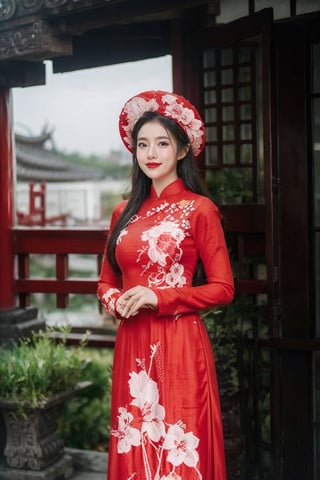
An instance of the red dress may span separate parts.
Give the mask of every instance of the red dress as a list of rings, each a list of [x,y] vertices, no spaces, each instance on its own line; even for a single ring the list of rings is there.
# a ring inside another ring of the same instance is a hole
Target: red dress
[[[119,236],[116,249],[117,260],[122,272],[121,277],[115,273],[104,258],[97,294],[108,312],[114,315],[117,299],[122,291],[137,285],[149,286],[158,296],[158,308],[156,312],[145,309],[135,316],[120,320],[115,346],[113,374],[111,428],[108,468],[108,480],[226,480],[223,439],[219,397],[212,347],[198,311],[209,307],[229,303],[233,296],[233,279],[218,210],[208,198],[193,193],[184,187],[182,181],[178,179],[165,188],[159,198],[152,187],[149,197]],[[204,264],[208,283],[192,288],[192,280],[199,256]],[[110,228],[112,229],[124,206],[124,201],[114,209]]]

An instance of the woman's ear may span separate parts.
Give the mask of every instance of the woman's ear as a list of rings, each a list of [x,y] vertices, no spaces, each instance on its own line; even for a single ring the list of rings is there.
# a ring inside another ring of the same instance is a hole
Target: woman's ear
[[[185,157],[189,151],[190,147],[190,144],[188,144],[184,146],[183,147],[180,151],[177,156],[177,160],[181,160],[181,159],[185,158]]]

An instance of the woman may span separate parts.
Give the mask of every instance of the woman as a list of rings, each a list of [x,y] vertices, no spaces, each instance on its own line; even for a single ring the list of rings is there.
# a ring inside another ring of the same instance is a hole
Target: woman
[[[108,240],[98,286],[98,296],[108,312],[120,319],[114,355],[111,426],[108,472],[108,480],[226,480],[219,396],[212,349],[206,330],[198,312],[211,307],[229,303],[233,297],[233,279],[218,210],[202,189],[194,158],[202,151],[205,141],[204,125],[196,109],[183,97],[163,91],[148,91],[136,95],[125,104],[120,115],[120,134],[125,145],[133,154],[132,187],[128,200],[120,203],[113,212]],[[206,276],[206,284],[193,286],[193,281],[199,260],[203,264]]]

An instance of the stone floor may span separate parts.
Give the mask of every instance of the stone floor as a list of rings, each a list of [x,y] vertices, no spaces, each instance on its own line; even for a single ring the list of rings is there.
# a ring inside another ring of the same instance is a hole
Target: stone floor
[[[74,469],[74,473],[70,478],[70,480],[106,480],[107,454],[93,451],[81,450],[66,448],[65,450],[67,455],[71,456],[73,460]]]
[[[71,477],[71,480],[105,480],[106,478],[106,474],[89,472],[75,472],[74,476]]]
[[[4,463],[0,463],[0,480],[106,480],[107,460],[107,453],[102,453],[93,451],[65,448],[65,455],[59,460],[44,470],[38,471],[18,469],[14,469],[7,467]]]

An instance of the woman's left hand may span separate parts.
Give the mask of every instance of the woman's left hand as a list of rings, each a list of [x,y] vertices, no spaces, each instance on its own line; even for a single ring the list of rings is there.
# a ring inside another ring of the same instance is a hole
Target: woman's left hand
[[[128,318],[137,314],[141,308],[157,309],[158,304],[158,300],[156,295],[150,288],[138,285],[126,291],[118,298],[116,307],[119,314],[124,318]]]

